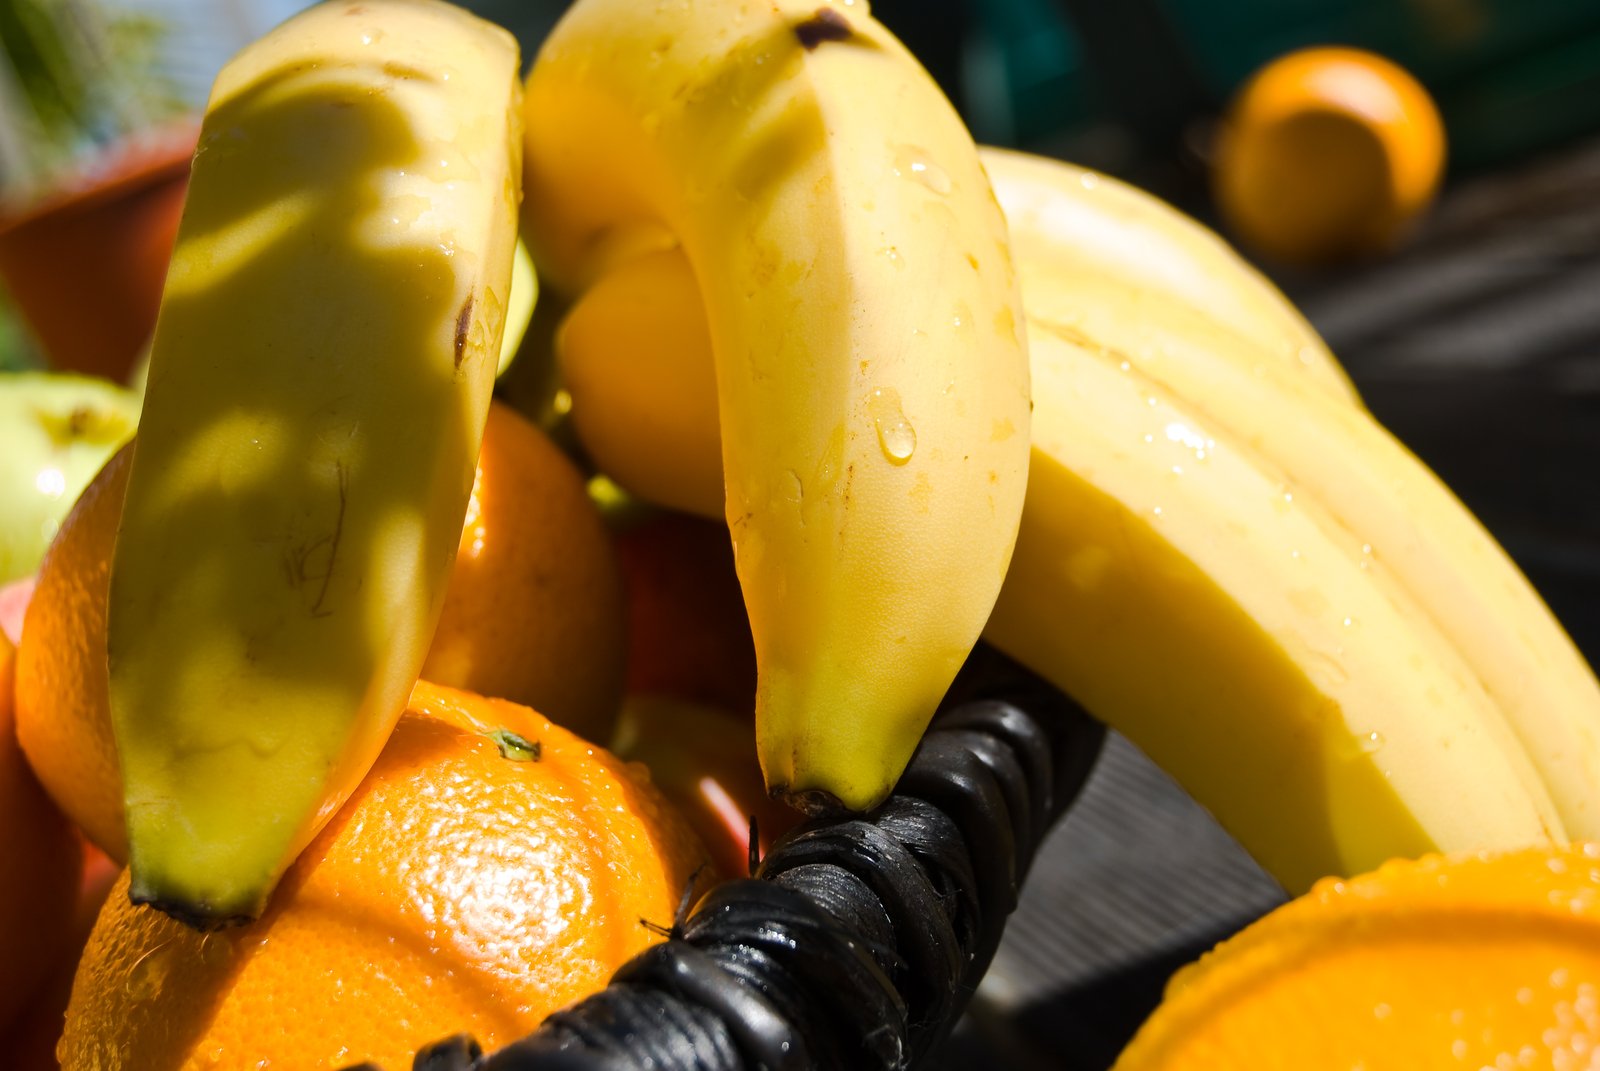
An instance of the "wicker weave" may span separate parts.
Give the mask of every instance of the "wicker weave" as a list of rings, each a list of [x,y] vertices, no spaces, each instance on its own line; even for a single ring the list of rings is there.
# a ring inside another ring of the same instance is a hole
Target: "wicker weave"
[[[948,1034],[988,965],[1039,841],[1082,787],[1101,745],[1104,730],[1062,695],[988,649],[980,648],[961,676],[890,801],[866,817],[810,821],[776,844],[753,877],[717,886],[659,943],[622,967],[605,990],[551,1017],[531,1036],[485,1056],[470,1038],[449,1038],[418,1053],[414,1067],[428,1071],[534,1071],[620,1069],[663,1071],[914,1067]]]

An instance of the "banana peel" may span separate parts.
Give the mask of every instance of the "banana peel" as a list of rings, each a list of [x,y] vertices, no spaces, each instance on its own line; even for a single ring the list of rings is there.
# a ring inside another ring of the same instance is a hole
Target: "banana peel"
[[[408,699],[437,620],[471,485],[506,317],[519,198],[521,101],[517,45],[507,32],[438,0],[364,0],[323,4],[295,17],[239,53],[218,75],[201,131],[187,200],[153,341],[146,394],[112,569],[108,622],[109,701],[123,775],[133,897],[201,927],[257,916],[282,871],[335,812],[374,760]]]

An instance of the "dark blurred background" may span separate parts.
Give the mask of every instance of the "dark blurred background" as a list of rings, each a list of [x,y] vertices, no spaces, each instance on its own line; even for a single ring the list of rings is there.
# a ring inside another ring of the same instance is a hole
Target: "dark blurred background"
[[[983,142],[1030,149],[1127,178],[1220,228],[1209,186],[1219,118],[1238,88],[1263,64],[1302,45],[1345,44],[1377,51],[1416,75],[1437,103],[1449,140],[1443,195],[1405,242],[1382,254],[1314,269],[1262,263],[1331,343],[1377,417],[1448,481],[1522,565],[1593,662],[1600,662],[1600,143],[1600,0],[874,0],[872,10],[923,60]],[[1171,971],[1281,900],[1281,893],[1208,818],[1125,742],[1117,740],[1035,868],[994,967],[945,1055],[946,1067],[1104,1068],[1157,1000]],[[119,94],[152,117],[199,106],[214,72],[236,47],[303,5],[296,0],[117,0],[97,40],[145,96]],[[24,160],[40,116],[26,113],[40,64],[12,48],[17,20],[36,7],[89,11],[87,0],[0,0],[0,30],[13,62],[0,72],[0,180],[14,187],[34,179],[49,164]],[[544,0],[474,0],[467,5],[515,30],[530,58],[565,4]],[[0,316],[0,368],[39,361],[25,329]],[[126,131],[136,114],[80,124],[63,153]]]

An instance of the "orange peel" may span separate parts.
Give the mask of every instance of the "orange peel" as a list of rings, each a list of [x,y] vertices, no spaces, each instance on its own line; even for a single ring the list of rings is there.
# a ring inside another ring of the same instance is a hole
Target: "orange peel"
[[[1262,1070],[1319,1068],[1586,1068],[1600,1066],[1600,1034],[1600,841],[1563,847],[1395,862],[1351,880],[1325,880],[1306,895],[1267,916],[1172,978],[1162,1005],[1123,1054],[1115,1071],[1249,1067]]]
[[[1287,54],[1267,65],[1250,80],[1232,103],[1218,145],[1214,190],[1223,217],[1240,240],[1260,252],[1281,261],[1309,263],[1382,250],[1395,244],[1433,200],[1443,175],[1446,152],[1445,128],[1436,106],[1423,86],[1406,70],[1376,54],[1351,48],[1313,48]]]

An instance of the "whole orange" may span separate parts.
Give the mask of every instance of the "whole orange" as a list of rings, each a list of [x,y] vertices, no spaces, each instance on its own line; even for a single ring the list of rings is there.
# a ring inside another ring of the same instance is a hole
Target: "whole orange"
[[[74,890],[79,878],[82,857],[78,836],[39,786],[16,742],[12,704],[16,652],[4,635],[0,635],[0,869],[7,877],[0,885],[0,1035],[6,1031],[60,956],[70,947]]]
[[[1215,182],[1219,209],[1237,237],[1256,250],[1281,261],[1308,263],[1385,250],[1396,242],[1431,202],[1443,176],[1446,148],[1442,119],[1425,89],[1411,74],[1381,56],[1359,49],[1324,47],[1294,51],[1269,63],[1248,82],[1231,105],[1218,143]]]
[[[444,683],[526,703],[593,740],[607,738],[620,696],[624,635],[620,576],[608,536],[575,468],[542,434],[514,413],[496,403],[487,423],[473,499],[424,676],[435,673]],[[105,626],[111,557],[131,456],[125,448],[93,479],[63,523],[43,562],[24,621],[17,668],[17,732],[29,760],[53,800],[101,847],[116,860],[126,860],[121,781],[109,716]]]
[[[626,638],[622,578],[607,530],[578,470],[542,432],[512,409],[497,403],[491,409],[463,532],[439,624],[422,672],[424,679],[530,705],[558,723],[593,741],[608,738],[621,699]]]
[[[258,922],[204,935],[127,900],[125,877],[113,892],[90,937],[74,986],[60,1051],[64,1069],[126,1067],[157,1071],[245,1068],[337,1068],[369,1059],[391,1069],[408,1067],[416,1047],[465,1030],[492,1048],[527,1032],[551,1012],[601,987],[619,964],[658,939],[640,920],[669,924],[705,850],[656,793],[621,761],[522,707],[420,682],[383,753],[356,793],[292,866]]]
[[[95,843],[118,861],[126,859],[121,784],[109,714],[106,657],[106,611],[111,556],[131,454],[126,447],[115,455],[80,495],[47,552],[25,614],[17,664],[16,699],[17,735],[29,762],[52,799]]]
[[[1600,842],[1507,852],[1392,860],[1373,872],[1344,880],[1326,879],[1307,894],[1277,909],[1173,976],[1161,1004],[1121,1056],[1115,1071],[1207,1071],[1247,1067],[1267,1071],[1297,1069],[1579,1069],[1600,1066],[1600,938]]]

